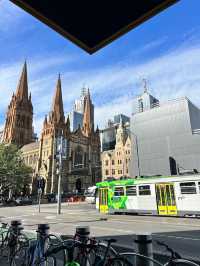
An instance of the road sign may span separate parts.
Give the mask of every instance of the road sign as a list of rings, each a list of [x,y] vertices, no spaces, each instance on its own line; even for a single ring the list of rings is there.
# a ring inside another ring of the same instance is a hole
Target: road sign
[[[76,0],[70,1],[62,0],[56,1],[44,0],[40,1],[36,0],[10,0],[64,36],[84,49],[91,54],[112,41],[145,21],[176,2],[180,0],[144,0],[124,1],[120,0],[116,1],[82,1]]]
[[[41,189],[42,191],[43,193],[45,188],[46,183],[45,178],[41,177],[38,177],[37,182],[37,186],[38,190]]]
[[[61,138],[63,138],[61,135],[61,137],[57,137],[56,140],[56,157],[58,160],[61,153],[62,159],[67,159],[68,150],[69,146],[69,141],[66,139],[62,139],[61,141]]]

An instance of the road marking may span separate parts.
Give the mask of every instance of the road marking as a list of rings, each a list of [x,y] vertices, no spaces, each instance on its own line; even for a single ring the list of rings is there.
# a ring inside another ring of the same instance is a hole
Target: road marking
[[[200,241],[200,237],[199,239],[188,237],[175,236],[171,235],[162,235],[155,233],[152,234],[155,236],[161,237],[174,238],[178,239],[189,240]]]
[[[107,231],[113,231],[117,232],[115,231],[122,233],[129,233],[133,234],[133,231],[120,229],[112,228],[103,227],[92,225],[91,224],[91,228],[94,228]]]
[[[45,219],[56,219],[56,216],[46,216]]]
[[[200,225],[200,224],[195,224],[197,225],[193,224],[191,226],[191,224],[175,223],[166,222],[162,221],[158,221],[158,222],[150,220],[126,220],[124,221],[118,220],[114,218],[115,219],[108,219],[108,221],[113,222],[111,221],[120,223],[125,224],[128,222],[138,222],[147,223],[151,224],[149,223],[160,224],[158,225],[163,224],[167,224],[173,226],[183,226],[190,227],[190,228],[194,226],[194,227],[198,227],[199,229]]]
[[[10,216],[2,218],[3,219],[16,219],[24,217],[30,216],[30,214],[23,214],[25,215],[15,216]]]

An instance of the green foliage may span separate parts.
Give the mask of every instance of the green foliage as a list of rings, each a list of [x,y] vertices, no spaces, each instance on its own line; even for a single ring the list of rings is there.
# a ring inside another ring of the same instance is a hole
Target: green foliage
[[[26,166],[22,159],[21,153],[17,147],[16,145],[10,144],[11,145],[0,144],[0,188],[1,194],[3,194],[7,191],[11,189],[14,194],[18,194],[23,190],[24,186],[31,183],[31,176],[32,170],[30,167]]]

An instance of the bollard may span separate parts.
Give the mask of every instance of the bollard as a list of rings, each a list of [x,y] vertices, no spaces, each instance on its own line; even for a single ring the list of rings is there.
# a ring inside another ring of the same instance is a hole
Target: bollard
[[[76,228],[75,239],[79,241],[84,244],[87,244],[89,239],[90,231],[90,230],[89,226],[77,226]],[[88,264],[87,257],[88,256],[84,256],[79,263],[81,264],[79,265],[86,265]],[[75,253],[75,257],[77,257],[80,252],[83,252],[79,249],[81,248],[75,248],[74,255]]]
[[[50,228],[48,224],[38,224],[38,232],[40,232],[40,233],[48,235],[49,229]]]
[[[38,237],[45,236],[47,236],[49,234],[49,230],[50,228],[48,224],[38,224],[38,228],[36,232],[38,233]]]
[[[22,223],[20,220],[12,220],[11,223],[11,227],[14,233],[16,234],[23,230]]]
[[[152,235],[150,234],[139,234],[141,235],[137,235],[135,241],[137,247],[136,249],[136,253],[138,253],[142,255],[146,256],[152,259],[153,259],[153,252],[152,239]],[[136,262],[136,266],[153,266],[153,262],[144,258],[137,256],[135,258]]]
[[[20,220],[12,220],[11,223],[12,228],[13,227],[17,227],[23,224],[22,223]]]
[[[86,244],[88,240],[90,234],[90,230],[89,226],[77,226],[76,229],[76,239],[81,242]]]

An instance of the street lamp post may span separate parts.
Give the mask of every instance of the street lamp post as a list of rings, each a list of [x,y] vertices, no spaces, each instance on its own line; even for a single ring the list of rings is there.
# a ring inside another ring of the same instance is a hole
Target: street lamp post
[[[55,149],[56,144],[55,141],[56,143],[55,132],[55,128],[53,131],[53,148],[52,155],[53,153],[52,160],[52,171],[51,175],[52,173],[51,182],[51,193],[55,192],[54,191],[54,185],[55,185],[54,183],[55,179],[54,181],[55,177],[55,159],[56,147]]]
[[[135,140],[136,147],[137,157],[137,161],[138,173],[139,177],[141,175],[140,168],[139,152],[138,145],[138,140],[137,136],[134,132],[130,131],[130,133],[134,136]]]
[[[57,208],[57,214],[61,214],[61,187],[62,171],[62,164],[63,148],[63,130],[62,130],[60,138],[59,153],[59,169],[58,184],[58,193]]]

